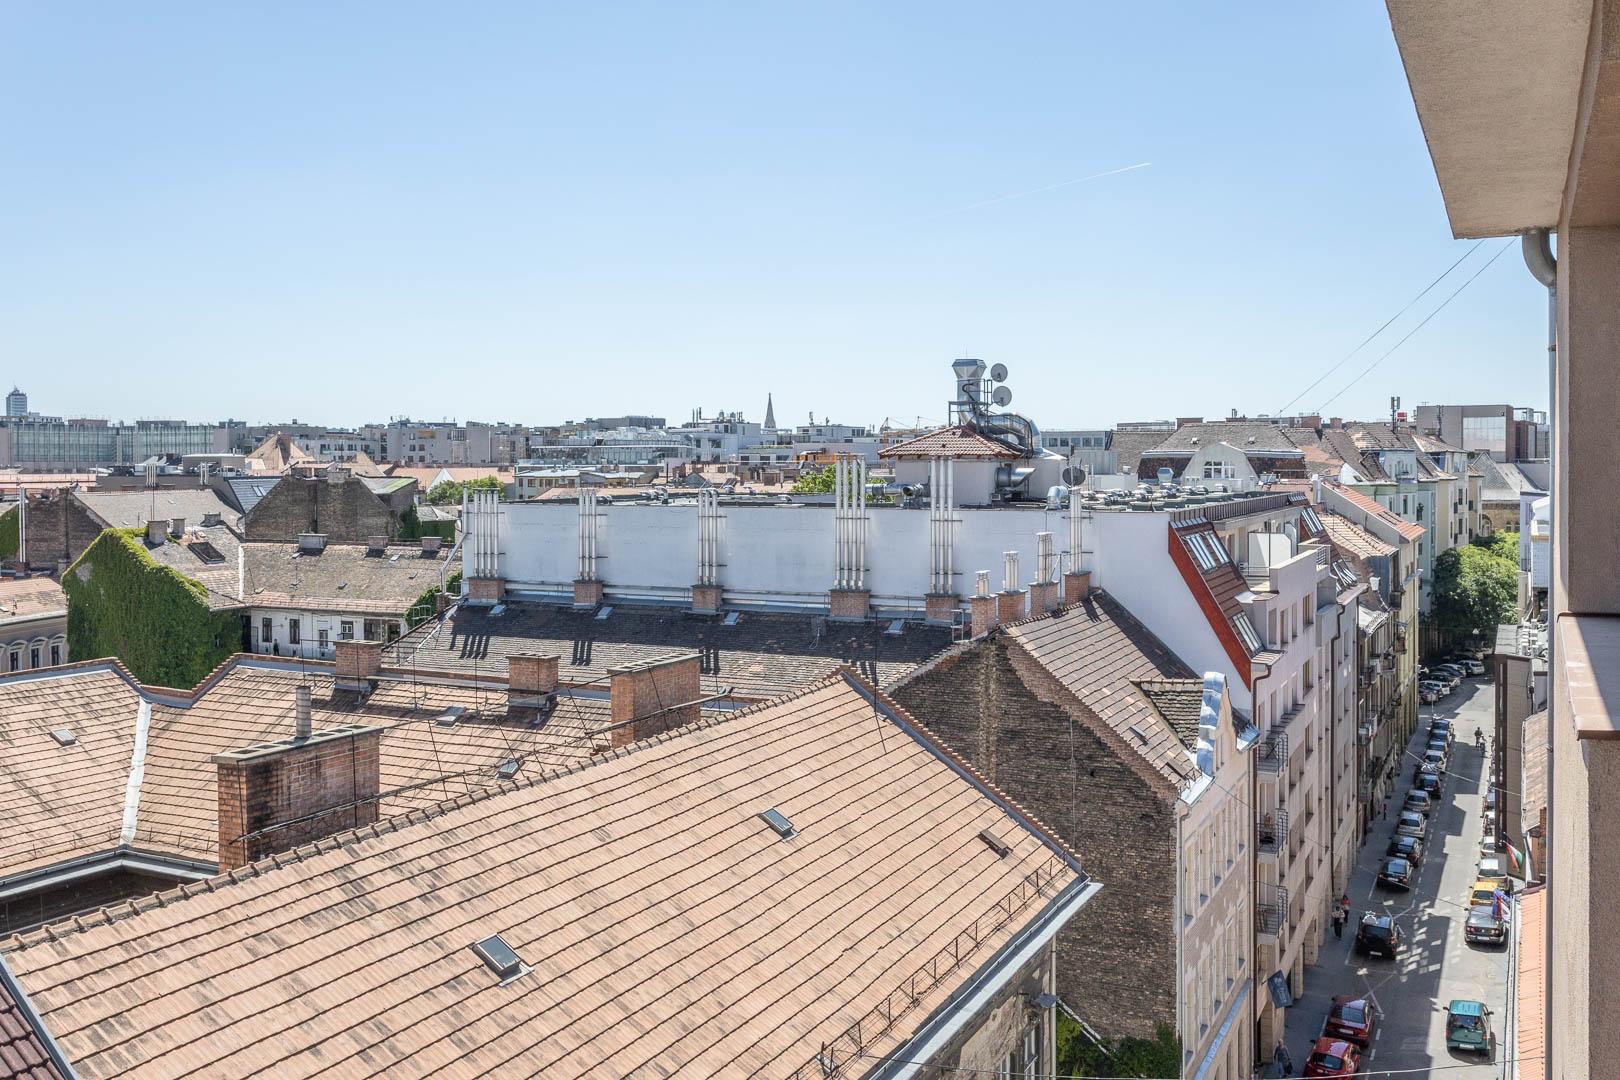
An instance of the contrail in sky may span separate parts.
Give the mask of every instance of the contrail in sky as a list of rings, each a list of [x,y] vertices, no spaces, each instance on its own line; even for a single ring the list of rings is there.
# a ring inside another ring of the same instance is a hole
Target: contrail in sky
[[[1152,162],[1143,162],[1102,172],[1043,187],[997,197],[939,212],[930,216],[935,217],[958,213],[1027,197],[1060,189],[1098,179],[1120,174],[1149,167]]]

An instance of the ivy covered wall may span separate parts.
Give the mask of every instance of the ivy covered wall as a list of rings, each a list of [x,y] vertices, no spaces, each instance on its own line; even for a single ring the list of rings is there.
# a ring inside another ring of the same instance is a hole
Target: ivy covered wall
[[[227,656],[242,650],[243,622],[241,613],[210,611],[202,584],[152,560],[145,549],[142,529],[108,529],[103,532],[65,572],[62,582],[68,598],[68,652],[76,660],[117,656],[143,683],[178,688],[192,688]]]
[[[0,516],[0,560],[12,560],[17,557],[20,539],[19,532],[20,514],[18,505],[14,505]]]

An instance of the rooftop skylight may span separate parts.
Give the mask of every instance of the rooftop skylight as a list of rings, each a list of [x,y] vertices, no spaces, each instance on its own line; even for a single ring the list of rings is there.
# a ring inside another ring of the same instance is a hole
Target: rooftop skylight
[[[1011,850],[1009,845],[1003,840],[995,835],[990,829],[986,828],[979,833],[979,837],[999,858],[1005,858]]]
[[[488,967],[501,978],[503,982],[523,974],[526,969],[520,957],[499,935],[492,935],[473,944],[471,948]]]
[[[76,737],[70,730],[64,729],[56,729],[51,732],[51,737],[60,745],[64,747],[76,744]]]
[[[761,812],[759,816],[783,839],[788,839],[795,835],[796,831],[790,820],[773,807]]]

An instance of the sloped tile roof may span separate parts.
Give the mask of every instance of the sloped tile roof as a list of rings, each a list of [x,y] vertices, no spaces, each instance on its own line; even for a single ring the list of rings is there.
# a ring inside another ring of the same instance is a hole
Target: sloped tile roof
[[[879,452],[879,457],[886,459],[925,458],[937,456],[973,459],[1014,459],[1021,456],[1018,451],[1001,442],[984,435],[966,425],[942,428],[912,439],[886,447]]]
[[[1515,997],[1513,1016],[1513,1047],[1518,1075],[1541,1075],[1547,1051],[1545,1002],[1550,973],[1546,955],[1545,942],[1547,911],[1547,893],[1545,885],[1520,890],[1516,907],[1517,925],[1513,931],[1518,944],[1515,953],[1516,972],[1512,981]]]
[[[237,595],[239,583],[238,552],[241,542],[236,534],[224,526],[198,528],[188,527],[186,536],[177,539],[172,538],[154,547],[145,547],[146,552],[154,561],[172,568],[204,586],[210,608],[217,611],[238,609],[243,606]]]
[[[1039,917],[1082,899],[1086,879],[1053,839],[1025,823],[923,735],[841,676],[792,698],[664,736],[543,781],[324,842],[244,871],[8,944],[6,958],[79,1076],[142,1079],[188,1072],[220,1077],[386,1074],[393,1077],[533,1075],[556,1079],[635,1075],[822,1075],[816,1056],[861,1019],[865,1055],[892,1054],[982,966]],[[501,982],[470,947],[497,933],[532,970]],[[797,831],[785,841],[758,816],[776,807]],[[1010,849],[1001,858],[978,835],[987,828]]]
[[[1108,447],[1115,452],[1119,472],[1125,474],[1137,474],[1140,458],[1163,441],[1168,433],[1161,431],[1115,431],[1110,432],[1108,439]]]
[[[319,554],[300,554],[296,544],[283,542],[250,542],[242,545],[246,564],[244,601],[254,606],[308,608],[363,614],[403,615],[427,589],[439,587],[442,574],[455,572],[448,562],[450,547],[444,547],[435,555],[424,554],[420,545],[389,545],[381,555],[371,555],[366,544],[328,544]]]
[[[210,755],[291,734],[294,690],[301,683],[311,686],[313,723],[320,729],[356,722],[380,728],[381,811],[386,817],[491,785],[497,765],[516,756],[525,772],[577,764],[605,745],[610,709],[603,692],[565,691],[543,718],[532,708],[507,708],[504,686],[440,685],[401,675],[382,679],[367,698],[335,688],[331,665],[237,656],[192,695],[168,690],[159,695],[139,687],[112,663],[101,661],[0,678],[0,739],[5,765],[0,774],[0,880],[130,843],[148,851],[206,861],[217,858],[217,781]],[[143,695],[153,701],[134,815],[126,817],[125,805]],[[454,705],[466,710],[451,728],[434,722]],[[59,728],[72,732],[76,742],[64,748],[50,734]]]
[[[1382,520],[1407,540],[1417,540],[1425,536],[1427,531],[1425,526],[1404,520],[1385,507],[1374,498],[1352,487],[1335,484],[1332,489],[1359,509]]]
[[[1153,453],[1184,452],[1194,451],[1218,443],[1225,443],[1247,453],[1276,453],[1293,454],[1299,450],[1280,426],[1268,423],[1244,422],[1206,422],[1183,425],[1151,448]]]
[[[0,1077],[4,1080],[66,1080],[53,1061],[45,1041],[33,1027],[21,1004],[9,985],[9,976],[0,958]]]
[[[1173,722],[1165,717],[1139,686],[1144,680],[1193,679],[1195,674],[1154,635],[1106,592],[1096,588],[1084,601],[1054,613],[1008,626],[1004,632],[1057,681],[1073,698],[1166,779],[1177,785],[1197,772]]]
[[[1335,548],[1354,558],[1385,557],[1396,553],[1396,548],[1340,515],[1320,510],[1319,517],[1328,533],[1331,542]]]
[[[119,841],[140,696],[132,682],[110,665],[74,665],[0,679],[0,799],[0,879],[116,846]],[[74,744],[63,747],[50,733],[61,729],[73,734]]]
[[[248,459],[262,463],[264,471],[273,475],[279,475],[286,472],[291,466],[297,463],[314,461],[313,457],[297,446],[290,436],[279,432],[269,436],[248,455]]]
[[[839,623],[816,616],[787,613],[744,612],[732,627],[713,617],[694,617],[677,608],[615,604],[607,620],[596,619],[595,613],[535,602],[508,601],[498,616],[490,608],[461,605],[442,621],[430,619],[384,651],[390,662],[430,669],[469,671],[499,669],[512,653],[552,653],[560,655],[563,680],[582,682],[603,676],[613,666],[664,656],[673,650],[698,649],[706,654],[702,685],[707,693],[729,687],[741,697],[772,697],[816,683],[845,662],[853,663],[882,688],[951,645],[951,629],[908,623],[900,636],[885,635],[883,622]]]
[[[242,516],[224,502],[211,488],[194,489],[160,489],[155,491],[137,490],[96,492],[82,490],[74,492],[73,497],[107,527],[118,528],[143,527],[150,520],[185,519],[187,526],[200,525],[206,515],[217,514],[223,523],[239,530]]]

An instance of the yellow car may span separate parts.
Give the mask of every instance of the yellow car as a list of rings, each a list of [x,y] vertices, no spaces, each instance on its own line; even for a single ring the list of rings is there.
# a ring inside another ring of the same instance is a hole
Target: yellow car
[[[1479,879],[1471,886],[1469,892],[1469,906],[1489,905],[1494,902],[1495,894],[1499,887],[1499,882],[1487,879]]]

